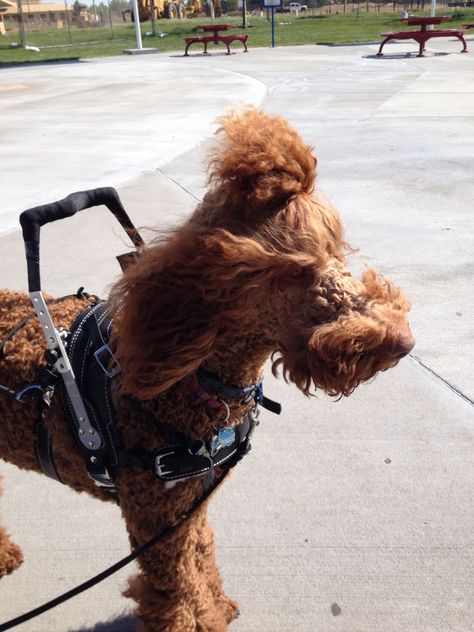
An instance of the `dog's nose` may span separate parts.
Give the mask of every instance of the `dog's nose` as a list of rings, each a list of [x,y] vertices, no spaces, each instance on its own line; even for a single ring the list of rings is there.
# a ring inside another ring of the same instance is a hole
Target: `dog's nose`
[[[408,355],[415,345],[415,340],[413,336],[409,330],[402,335],[401,334],[393,351],[392,357],[396,360],[399,360]]]

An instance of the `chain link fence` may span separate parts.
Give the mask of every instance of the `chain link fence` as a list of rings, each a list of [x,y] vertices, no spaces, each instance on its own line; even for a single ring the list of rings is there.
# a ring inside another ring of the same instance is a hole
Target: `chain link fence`
[[[37,0],[18,0],[17,10],[14,8],[0,14],[0,44],[44,49],[74,45],[92,45],[116,41],[117,45],[123,42],[131,42],[134,38],[130,3],[125,0],[97,0],[87,7],[77,0],[72,4],[68,4],[67,0],[56,2],[41,2]],[[383,12],[410,13],[430,10],[432,0],[387,0],[376,2],[365,0],[299,0],[305,8],[297,14],[302,16],[315,16],[351,13],[379,13]],[[452,12],[455,7],[464,8],[473,6],[474,0],[441,1],[437,0],[437,13],[448,10]],[[247,14],[264,17],[267,13],[262,9],[262,0],[246,0]],[[166,30],[167,39],[172,39],[171,22],[177,27],[183,20],[164,20],[159,21],[162,30]],[[239,16],[239,0],[227,0],[227,16]],[[142,34],[151,35],[147,30],[151,30],[150,22],[142,22]],[[289,0],[285,0],[281,13],[290,13]],[[184,20],[183,28],[191,29],[193,20]],[[177,47],[182,46],[182,32]],[[187,6],[190,7],[193,0],[187,0]],[[138,0],[146,5],[149,0]],[[206,16],[203,4],[202,18]],[[185,6],[182,1],[178,0],[179,6]]]
[[[86,43],[96,40],[103,40],[123,37],[124,16],[122,12],[128,5],[123,2],[123,9],[120,3],[109,0],[87,7],[77,2],[73,5],[48,2],[21,0],[17,6],[17,11],[10,10],[3,14],[3,33],[9,40],[16,35],[19,44],[44,47],[49,46],[58,46],[77,43]]]

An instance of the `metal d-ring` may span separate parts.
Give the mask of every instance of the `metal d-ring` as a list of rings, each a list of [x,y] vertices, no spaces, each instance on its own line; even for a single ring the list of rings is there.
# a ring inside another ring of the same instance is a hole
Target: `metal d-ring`
[[[220,422],[226,426],[230,418],[230,409],[228,403],[223,400],[219,399],[218,401],[224,406],[225,410],[225,415],[224,419],[220,420],[217,421]],[[217,429],[215,425],[213,426],[216,431],[220,431],[218,427]]]
[[[223,448],[231,446],[235,443],[235,430],[228,425],[230,417],[230,409],[227,403],[223,400],[219,400],[226,409],[226,414],[224,419],[220,420],[223,425],[219,428],[213,426],[216,433],[212,438],[210,442],[210,456],[213,457]]]

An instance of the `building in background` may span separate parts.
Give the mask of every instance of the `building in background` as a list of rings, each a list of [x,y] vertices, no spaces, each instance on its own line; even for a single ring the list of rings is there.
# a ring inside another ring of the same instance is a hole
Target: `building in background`
[[[26,28],[29,29],[45,27],[49,28],[53,27],[58,29],[67,27],[68,23],[78,26],[89,26],[94,25],[94,15],[87,11],[85,6],[76,2],[74,6],[69,6],[64,3],[42,2],[39,0],[22,0],[22,8],[23,18]],[[20,21],[20,10],[16,0],[0,0],[0,35],[5,33],[5,24],[6,20],[11,20],[17,23]]]

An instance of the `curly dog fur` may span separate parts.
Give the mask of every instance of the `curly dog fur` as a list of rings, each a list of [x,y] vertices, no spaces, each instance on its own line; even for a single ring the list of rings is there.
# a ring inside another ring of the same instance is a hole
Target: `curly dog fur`
[[[114,287],[109,298],[119,315],[114,324],[112,343],[122,368],[118,377],[117,426],[123,445],[130,450],[154,450],[169,443],[154,424],[155,414],[190,439],[211,440],[217,413],[212,399],[198,398],[189,384],[200,365],[219,375],[224,382],[244,386],[260,380],[265,362],[271,357],[275,374],[280,371],[306,395],[319,388],[331,396],[349,395],[360,383],[389,368],[410,351],[414,343],[406,318],[409,306],[402,292],[390,281],[369,269],[359,281],[344,268],[347,248],[337,211],[321,203],[314,193],[317,159],[286,121],[255,109],[223,117],[210,160],[209,190],[191,217],[182,226],[150,243]],[[225,596],[214,556],[214,542],[204,506],[182,527],[140,559],[140,572],[130,583],[126,594],[136,600],[141,632],[222,632],[237,614],[237,604]],[[202,493],[202,480],[194,478],[167,490],[151,473],[124,468],[113,472],[132,547],[142,544],[176,520]],[[0,457],[23,468],[39,471],[35,448],[35,409],[0,397]],[[109,496],[88,479],[84,461],[64,420],[59,399],[56,395],[45,419],[53,441],[55,462],[62,480],[72,488],[109,501]],[[0,382],[16,389],[34,380],[46,347],[37,320],[32,318],[5,347],[5,358],[0,364]],[[31,311],[29,296],[5,290],[0,299],[0,339]],[[67,328],[88,301],[72,298],[50,307],[55,325]],[[22,562],[21,552],[0,529],[0,574],[9,573]],[[239,424],[250,406],[229,401],[231,426]]]

